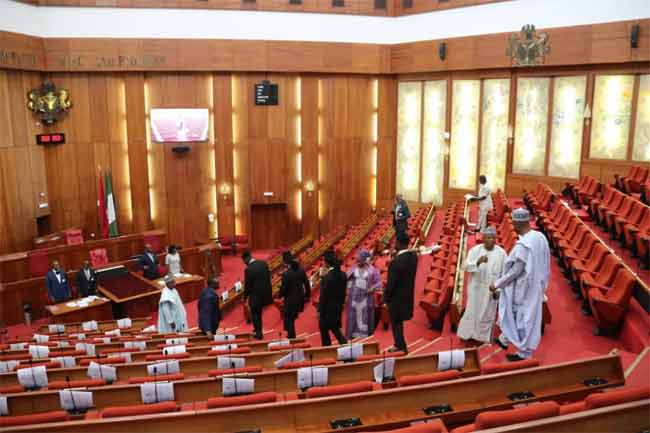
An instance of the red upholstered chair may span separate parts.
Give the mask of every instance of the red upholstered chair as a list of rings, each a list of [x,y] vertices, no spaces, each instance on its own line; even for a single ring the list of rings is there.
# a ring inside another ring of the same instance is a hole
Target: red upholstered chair
[[[597,285],[590,285],[587,293],[591,309],[599,331],[609,331],[617,329],[621,323],[628,306],[630,298],[637,281],[635,276],[625,268],[619,268],[611,286]]]
[[[607,254],[604,259],[602,265],[594,275],[583,273],[580,276],[579,282],[582,295],[586,302],[588,302],[588,298],[587,294],[588,288],[593,286],[608,287],[612,282],[617,271],[622,265],[617,257],[612,254]]]
[[[650,398],[650,387],[646,386],[635,387],[610,391],[599,392],[593,393],[586,397],[585,400],[569,404],[562,405],[560,408],[560,414],[562,415],[614,405],[626,403]]]
[[[11,394],[24,392],[25,388],[21,385],[10,385],[8,386],[0,387],[0,395]]]
[[[597,241],[588,257],[584,260],[569,258],[573,281],[577,283],[580,281],[580,277],[582,273],[591,275],[595,275],[601,267],[604,260],[607,255],[610,255],[609,250],[601,242]]]
[[[239,251],[243,251],[249,249],[249,239],[247,235],[236,235],[234,240],[234,244],[233,246],[235,250]]]
[[[94,387],[107,385],[105,379],[83,379],[81,380],[62,381],[64,380],[48,382],[47,390],[57,390],[69,388],[86,387]]]
[[[26,415],[8,416],[0,416],[0,427],[6,427],[13,426],[37,424],[68,421],[70,418],[69,414],[65,411],[52,411]]]
[[[408,427],[401,428],[388,430],[374,431],[374,433],[448,433],[447,429],[443,422],[439,419],[433,419],[424,424],[419,424]]]
[[[89,256],[92,267],[95,268],[101,267],[107,265],[109,261],[106,248],[97,248],[89,251]]]
[[[149,382],[160,381],[175,381],[184,379],[184,373],[177,373],[175,374],[169,374],[152,376],[132,377],[128,379],[129,384],[140,384]]]
[[[229,374],[250,373],[254,373],[263,371],[261,366],[250,366],[248,367],[235,368],[217,369],[209,370],[207,374],[211,377],[218,377]]]
[[[81,229],[70,229],[64,231],[64,234],[66,245],[78,245],[83,243],[84,241],[83,235]]]
[[[467,433],[479,430],[494,428],[529,421],[557,416],[560,411],[560,407],[557,403],[550,401],[534,404],[519,408],[509,410],[497,411],[488,411],[480,413],[476,418],[474,424],[453,429],[451,433]]]
[[[481,374],[491,374],[522,369],[529,368],[538,367],[540,364],[539,360],[532,358],[513,362],[502,363],[498,363],[494,362],[481,365]]]
[[[628,214],[624,216],[622,215],[616,218],[614,222],[614,226],[615,238],[620,240],[625,241],[624,233],[624,229],[626,225],[630,225],[637,226],[641,221],[647,208],[647,207],[639,201],[634,200],[631,210]]]
[[[650,233],[650,207],[646,206],[645,207],[643,214],[639,221],[636,225],[632,224],[626,224],[623,229],[624,237],[623,242],[625,246],[629,248],[639,256],[638,248],[635,243],[636,236],[640,233]]]
[[[228,236],[222,236],[217,238],[220,245],[221,249],[224,253],[228,253],[229,252],[234,253],[235,251],[232,238]]]
[[[99,413],[100,418],[106,418],[121,417],[160,413],[173,412],[178,410],[178,405],[173,401],[168,401],[159,403],[121,406],[107,407]]]
[[[261,392],[259,393],[254,393],[249,395],[239,396],[219,397],[209,398],[207,402],[207,406],[209,409],[229,407],[269,403],[273,403],[279,400],[280,398],[279,394],[275,392]]]
[[[307,389],[306,394],[306,398],[315,398],[340,395],[373,391],[375,383],[371,381],[358,381],[360,382],[349,383],[340,385],[322,386],[317,386]]]
[[[153,252],[157,254],[161,253],[163,249],[161,235],[155,234],[145,234],[143,237],[143,242],[146,246],[146,244],[150,244]]]
[[[48,254],[46,250],[33,250],[28,253],[28,265],[29,273],[31,277],[44,277],[49,270],[50,266]]]
[[[415,375],[410,375],[402,376],[398,377],[397,382],[399,386],[409,386],[425,384],[438,382],[456,379],[460,377],[460,372],[457,370],[450,370],[446,371],[427,374]]]

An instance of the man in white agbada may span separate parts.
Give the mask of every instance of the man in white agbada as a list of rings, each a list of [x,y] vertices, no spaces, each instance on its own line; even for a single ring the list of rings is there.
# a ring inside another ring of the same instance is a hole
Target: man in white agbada
[[[487,179],[485,175],[479,175],[479,185],[478,195],[474,197],[474,200],[478,201],[479,206],[478,223],[476,231],[480,232],[487,228],[487,216],[489,212],[493,209],[493,204],[492,200],[490,187],[488,186]]]
[[[181,332],[188,330],[186,311],[183,303],[176,289],[176,283],[173,277],[169,275],[164,278],[165,286],[162,291],[159,303],[158,328],[158,332],[162,333]]]
[[[466,308],[458,327],[457,334],[462,340],[474,340],[482,342],[491,342],[492,329],[496,315],[498,302],[493,298],[489,288],[501,275],[507,255],[501,247],[496,245],[496,230],[492,227],[487,227],[484,232],[484,242],[473,247],[468,253],[463,269],[470,274],[470,278],[467,291],[467,299]]]
[[[545,292],[548,284],[550,271],[550,253],[548,243],[544,235],[530,228],[530,215],[528,211],[520,208],[512,212],[512,219],[515,230],[519,235],[519,239],[510,253],[505,263],[503,275],[490,287],[490,291],[499,294],[499,326],[502,333],[496,341],[502,348],[507,349],[508,344],[513,344],[517,349],[517,354],[507,354],[508,361],[516,361],[530,358],[540,342],[542,325],[542,311]]]

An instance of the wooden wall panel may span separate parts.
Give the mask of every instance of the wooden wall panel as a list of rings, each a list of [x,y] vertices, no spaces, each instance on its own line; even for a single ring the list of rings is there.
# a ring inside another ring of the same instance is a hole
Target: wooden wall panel
[[[309,191],[303,186],[302,191],[302,230],[305,235],[310,234],[315,238],[320,235],[319,226],[318,204],[319,154],[319,100],[318,96],[319,90],[319,80],[316,76],[308,75],[301,78],[301,164],[303,185],[312,184],[313,189]]]
[[[397,108],[397,83],[395,78],[391,77],[390,78],[380,77],[378,84],[379,97],[378,123],[377,164],[377,209],[390,209],[394,200],[395,193],[396,161]]]
[[[235,236],[235,211],[233,199],[233,146],[232,79],[229,73],[218,73],[213,75],[214,126],[215,148],[216,183],[218,190],[218,232],[220,236]],[[221,191],[222,187],[226,187],[225,194]]]

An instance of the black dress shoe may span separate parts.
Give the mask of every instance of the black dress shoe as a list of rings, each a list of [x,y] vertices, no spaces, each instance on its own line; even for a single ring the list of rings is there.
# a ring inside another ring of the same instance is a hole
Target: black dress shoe
[[[516,354],[507,354],[506,357],[508,361],[513,362],[521,361],[525,359]]]
[[[501,342],[499,338],[496,338],[492,341],[499,346],[504,350],[507,350],[508,348],[508,346]]]

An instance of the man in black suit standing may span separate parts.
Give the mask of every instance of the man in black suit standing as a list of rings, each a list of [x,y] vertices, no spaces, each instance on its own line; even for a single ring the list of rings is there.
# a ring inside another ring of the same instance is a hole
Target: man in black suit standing
[[[159,267],[159,261],[157,255],[154,253],[150,244],[145,244],[145,251],[140,257],[138,261],[138,266],[142,269],[143,273],[143,277],[150,280],[154,280],[160,278]]]
[[[217,294],[217,290],[219,287],[219,281],[215,278],[210,278],[208,281],[208,286],[203,289],[198,300],[198,325],[202,332],[210,339],[212,339],[214,334],[217,332],[221,318],[221,315],[219,307],[219,298]]]
[[[77,287],[78,297],[86,297],[91,295],[95,295],[96,291],[96,279],[95,270],[91,266],[89,260],[84,260],[82,267],[78,272],[76,276]]]
[[[47,273],[45,279],[49,299],[51,303],[55,304],[67,301],[71,296],[71,291],[65,270],[61,268],[59,262],[56,260],[52,262],[52,268]]]
[[[305,272],[289,251],[283,252],[283,262],[288,267],[282,276],[280,291],[279,296],[284,299],[283,313],[284,327],[289,339],[296,338],[295,323],[299,313],[303,310],[305,301],[310,298],[310,285],[309,280]]]
[[[396,246],[397,252],[395,257],[389,266],[387,284],[384,294],[384,300],[388,307],[391,324],[394,340],[394,347],[388,351],[401,351],[407,354],[407,346],[404,337],[403,321],[410,320],[413,316],[414,302],[414,289],[418,258],[416,253],[407,249],[409,243],[409,239],[407,235],[403,233],[398,233],[396,240]]]
[[[339,262],[333,250],[327,250],[324,255],[325,268],[321,269],[319,308],[319,327],[322,346],[331,346],[331,340],[329,332],[333,333],[340,345],[347,343],[346,339],[343,335],[341,329],[341,317],[345,301],[347,285],[347,277],[345,273],[341,271]]]
[[[244,295],[244,301],[248,300],[251,314],[251,318],[254,326],[255,339],[263,340],[263,329],[262,318],[263,308],[273,302],[270,270],[267,263],[262,260],[257,260],[252,257],[250,251],[245,251],[242,255],[242,259],[247,266],[245,270]]]

